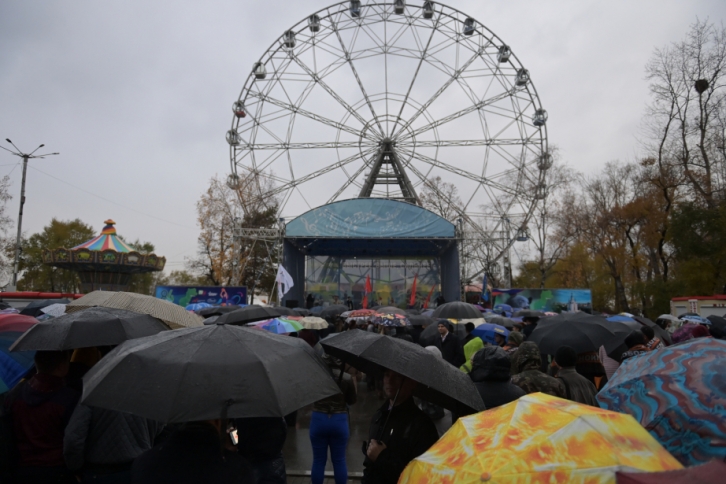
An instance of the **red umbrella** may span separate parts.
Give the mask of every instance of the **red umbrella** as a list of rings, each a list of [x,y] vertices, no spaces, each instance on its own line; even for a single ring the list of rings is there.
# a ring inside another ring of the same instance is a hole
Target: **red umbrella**
[[[719,484],[724,482],[724,475],[726,475],[726,464],[717,460],[713,460],[705,464],[676,470],[660,472],[637,473],[629,472],[619,472],[616,474],[617,480],[617,484],[659,484],[663,483],[676,484]]]

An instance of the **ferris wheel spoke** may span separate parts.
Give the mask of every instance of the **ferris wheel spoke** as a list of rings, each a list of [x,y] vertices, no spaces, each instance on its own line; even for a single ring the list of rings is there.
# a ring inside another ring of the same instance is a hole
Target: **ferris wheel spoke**
[[[293,59],[313,80],[316,83],[330,95],[354,117],[365,126],[367,122],[362,116],[347,103],[321,78],[296,56],[291,54]]]
[[[369,167],[372,160],[368,159],[369,160],[364,160],[364,164],[352,175],[348,175],[348,179],[336,192],[328,201],[327,204],[334,202],[350,185],[354,184],[358,177],[365,169]],[[374,155],[377,156],[377,153]],[[342,169],[345,171],[345,168]]]
[[[366,137],[361,129],[356,129],[303,109],[270,96],[257,92],[249,92],[250,96],[260,99],[260,101],[267,102],[276,106],[284,108],[291,112],[311,119],[348,133],[358,136]],[[371,141],[376,141],[369,138],[365,138]]]
[[[398,133],[400,133],[404,131],[412,125],[418,118],[422,114],[430,107],[432,103],[436,101],[457,78],[463,72],[479,57],[478,52],[476,55],[471,57],[460,69],[456,70],[440,89],[428,100],[414,114],[401,128],[398,132],[393,134],[394,139]]]
[[[512,195],[514,194],[511,188],[493,181],[489,178],[485,177],[481,177],[473,173],[463,169],[449,165],[438,160],[418,153],[405,150],[406,154],[425,163],[461,176],[466,179],[475,181],[482,184],[490,186],[505,193]],[[414,165],[410,163],[406,168],[410,168]]]
[[[356,80],[366,102],[380,131],[382,137],[387,136],[383,128],[367,93],[364,87],[356,69],[352,61],[350,54],[347,49],[337,28],[335,29],[336,35],[343,51],[345,59],[346,59]]]
[[[519,138],[509,139],[499,139],[493,138],[489,139],[469,140],[426,140],[420,141],[409,138],[406,140],[396,143],[396,147],[411,148],[424,148],[433,147],[437,148],[448,147],[465,147],[488,146],[515,146],[528,144],[528,140]],[[536,144],[533,140],[530,144]]]
[[[403,137],[400,139],[404,140],[435,128],[478,110],[479,110],[488,105],[492,104],[508,97],[512,94],[507,92],[506,92],[472,105],[466,108],[451,114],[434,122],[417,129]],[[405,126],[398,132],[400,132],[407,126]]]
[[[379,144],[371,142],[369,143],[364,143],[356,141],[350,142],[336,141],[334,142],[326,142],[294,143],[264,144],[241,144],[238,146],[242,149],[251,150],[287,150],[310,149],[326,149],[357,148],[363,147],[366,148],[375,148]]]

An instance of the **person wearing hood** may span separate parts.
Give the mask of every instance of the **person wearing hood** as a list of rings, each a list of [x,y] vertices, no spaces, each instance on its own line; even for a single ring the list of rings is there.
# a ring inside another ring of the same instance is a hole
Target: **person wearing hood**
[[[512,364],[512,383],[518,386],[527,393],[543,392],[553,396],[562,398],[566,398],[566,392],[563,383],[555,378],[541,371],[542,365],[542,358],[538,347],[534,342],[524,341],[520,346]]]
[[[515,354],[522,343],[524,339],[524,335],[519,332],[513,331],[509,333],[506,344],[503,348],[508,354],[512,358]]]
[[[572,401],[597,407],[599,407],[596,399],[596,395],[598,391],[594,384],[576,371],[577,357],[578,356],[574,349],[568,346],[562,346],[557,350],[554,361],[557,368],[557,378],[564,384],[567,398]]]
[[[75,478],[66,466],[63,455],[64,432],[79,399],[80,393],[66,385],[64,378],[68,374],[70,362],[70,353],[63,351],[37,351],[34,358],[37,374],[28,380],[23,380],[8,393],[4,401],[5,412],[10,420],[17,459],[15,463],[15,478],[17,484],[76,483]]]
[[[526,394],[524,390],[511,382],[511,360],[509,354],[503,349],[497,346],[486,346],[475,354],[472,360],[472,369],[469,375],[481,396],[488,410],[511,402]]]
[[[466,343],[463,348],[466,361],[460,368],[461,371],[465,373],[470,373],[472,366],[472,360],[476,353],[483,348],[484,348],[484,344],[481,338],[475,336],[472,340]]]

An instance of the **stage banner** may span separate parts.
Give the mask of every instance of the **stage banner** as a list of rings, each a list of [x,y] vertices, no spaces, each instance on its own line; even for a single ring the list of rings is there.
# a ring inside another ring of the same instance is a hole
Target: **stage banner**
[[[185,307],[190,304],[202,302],[217,306],[230,305],[243,305],[247,304],[247,287],[241,286],[156,286],[155,291],[155,297],[169,301],[181,306]]]
[[[541,311],[548,311],[557,312],[568,311],[570,306],[576,307],[580,310],[592,310],[592,295],[590,289],[569,289],[565,288],[557,289],[495,289],[491,290],[494,297],[493,305],[504,304],[510,305],[515,312],[520,309],[529,309]]]

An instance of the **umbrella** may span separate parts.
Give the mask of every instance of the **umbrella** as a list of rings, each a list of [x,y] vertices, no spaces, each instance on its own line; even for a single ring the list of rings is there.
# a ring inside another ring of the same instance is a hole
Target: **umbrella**
[[[237,310],[242,307],[238,305],[229,305],[227,306],[212,306],[202,309],[196,312],[202,317],[207,318],[213,316],[218,316]]]
[[[347,311],[341,314],[341,317],[358,321],[367,321],[379,314],[377,311],[370,309],[358,309],[360,310]]]
[[[330,305],[330,306],[323,308],[321,314],[320,312],[320,317],[325,318],[334,318],[338,316],[349,309],[345,306],[341,305]]]
[[[41,310],[41,309],[51,305],[59,303],[62,304],[67,304],[71,301],[68,299],[45,299],[43,300],[36,300],[32,301],[24,308],[20,312],[20,314],[35,317],[44,313]]]
[[[303,317],[312,315],[311,311],[307,309],[303,308],[293,308],[293,312],[294,310],[298,315],[303,316]]]
[[[206,308],[212,307],[212,305],[208,303],[204,302],[199,302],[201,303],[195,303],[187,305],[185,308],[188,311],[194,311],[198,313],[196,314],[200,314],[197,312],[199,311]]]
[[[41,308],[41,312],[45,315],[48,315],[54,317],[59,317],[65,314],[66,304],[56,303],[45,307]]]
[[[723,377],[723,369],[726,364],[726,342],[708,337],[691,340],[627,359],[596,397],[602,406],[611,410],[630,414],[682,463],[691,465],[705,462],[713,458],[723,459],[726,455],[726,420],[722,412],[726,405],[726,381]]]
[[[560,315],[541,319],[527,340],[536,343],[542,353],[554,355],[561,346],[570,346],[578,353],[597,351],[603,345],[608,353],[618,348],[632,331],[621,323],[607,321],[603,318],[580,312],[574,313],[564,313]]]
[[[409,315],[408,318],[412,326],[428,326],[432,324],[434,320],[428,316],[420,315]]]
[[[323,309],[323,307],[321,306],[314,306],[314,307],[310,309],[311,314],[315,315],[319,315],[322,313]]]
[[[726,331],[726,319],[722,317],[714,315],[710,315],[712,316],[708,316],[708,318],[711,322],[713,327],[715,327],[723,331]]]
[[[514,311],[511,305],[505,304],[498,304],[493,307],[493,311],[500,314],[510,316],[508,315],[512,315],[513,311]]]
[[[459,301],[455,301],[440,305],[435,309],[432,317],[437,318],[469,319],[478,318],[482,318],[482,313],[472,304]]]
[[[663,483],[674,484],[721,484],[726,474],[726,463],[714,460],[704,464],[677,470],[654,472],[619,472],[616,474],[617,480],[617,484],[659,484]]]
[[[399,479],[399,484],[428,483],[478,484],[482,482],[505,483],[615,483],[615,472],[622,470],[651,471],[678,469],[683,467],[645,431],[632,417],[540,393],[534,393],[497,408],[459,419],[445,435],[425,453],[410,462]]]
[[[641,325],[638,321],[628,317],[617,315],[613,316],[609,316],[605,321],[611,322],[615,322],[623,324],[629,328],[633,331],[640,331]]]
[[[544,312],[526,309],[527,310],[520,310],[513,314],[513,316],[518,317],[524,318],[525,317],[532,318],[537,317],[535,318],[540,318],[545,317],[545,313]]]
[[[153,335],[168,330],[167,326],[157,319],[145,314],[110,308],[89,308],[75,312],[54,319],[50,321],[39,322],[22,335],[9,350],[14,351],[41,350],[56,351],[88,347],[117,345],[126,340]]]
[[[512,319],[499,316],[494,318],[493,318],[486,322],[493,324],[501,326],[511,331],[514,327],[515,321]]]
[[[683,321],[694,323],[697,324],[711,325],[712,324],[710,320],[706,318],[704,318],[698,315],[694,315],[688,314],[689,315],[684,315],[679,318]]]
[[[204,325],[208,325],[217,324],[216,322],[219,317],[221,316],[217,315],[213,315],[215,316],[211,316],[205,319],[203,322]]]
[[[402,309],[392,306],[381,306],[383,307],[378,307],[374,310],[378,313],[389,314],[398,314],[402,315],[406,313],[406,311]]]
[[[203,318],[186,310],[182,307],[168,301],[140,294],[126,292],[94,291],[66,305],[66,314],[95,306],[121,309],[150,315],[161,320],[173,329],[177,328],[202,326]]]
[[[471,334],[482,339],[486,343],[497,345],[495,335],[498,334],[502,336],[506,339],[509,335],[509,331],[505,327],[495,324],[487,323],[483,323],[478,326],[473,330]]]
[[[275,318],[268,320],[250,324],[253,326],[277,334],[286,334],[300,331],[304,327],[296,321],[280,318]]]
[[[25,375],[33,365],[35,352],[31,351],[16,352],[10,353],[9,349],[18,338],[31,327],[37,324],[37,320],[33,317],[17,314],[5,314],[0,316],[0,394],[15,386]]]
[[[653,329],[656,336],[662,340],[667,345],[673,344],[670,333],[657,324],[651,320],[645,317],[637,316],[633,316],[633,319],[645,326],[647,326]]]
[[[278,317],[283,315],[276,308],[253,306],[249,306],[221,315],[216,321],[217,324],[244,324],[257,321],[267,320]]]
[[[483,402],[471,379],[459,370],[420,346],[398,338],[362,331],[347,331],[321,341],[326,353],[339,359],[361,371],[374,373],[381,367],[389,369],[418,382],[414,395],[433,403],[463,414],[484,409]]]
[[[306,316],[297,322],[305,329],[316,330],[320,330],[325,329],[329,327],[329,323],[325,319],[313,316]]]
[[[441,320],[433,320],[433,324],[429,324],[421,333],[419,337],[419,344],[424,347],[426,346],[433,345],[436,338],[440,338],[440,335],[438,331],[438,323],[442,321],[448,324],[450,331],[461,340],[466,336],[465,325],[463,324],[458,324],[458,321],[454,320],[439,319]]]
[[[289,308],[281,306],[276,306],[272,308],[280,313],[281,315],[286,316],[299,316],[299,315],[296,311],[291,308]]]
[[[399,314],[387,314],[383,313],[377,315],[371,319],[371,324],[389,327],[398,327],[409,326],[411,325],[410,320],[406,316]]]
[[[670,321],[678,321],[678,319],[677,317],[670,314],[661,314],[655,319],[662,319]]]
[[[421,315],[427,316],[433,318],[434,309],[428,309],[426,310],[421,312]]]
[[[340,392],[327,367],[308,344],[297,338],[285,337],[250,328],[231,325],[213,325],[165,332],[153,336],[127,341],[116,348],[91,369],[84,379],[82,400],[85,404],[129,413],[166,423],[226,418],[265,417],[281,417],[316,401]]]

